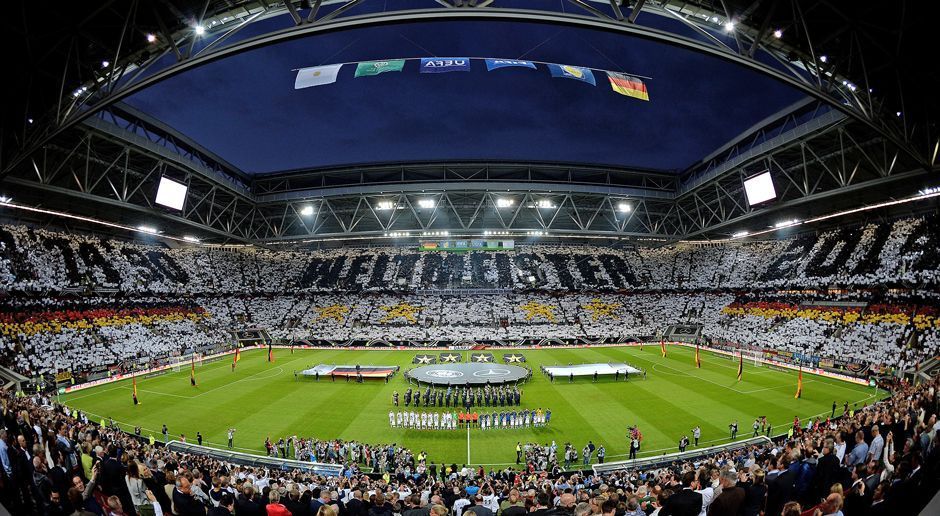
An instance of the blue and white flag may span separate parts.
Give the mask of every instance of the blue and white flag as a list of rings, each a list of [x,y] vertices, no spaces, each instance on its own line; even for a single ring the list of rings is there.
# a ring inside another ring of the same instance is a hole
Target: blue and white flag
[[[420,67],[420,73],[441,73],[459,71],[470,71],[470,58],[466,57],[450,57],[448,58],[421,58]]]
[[[596,85],[595,79],[590,68],[581,67],[570,65],[548,64],[552,77],[557,77],[573,79],[588,83],[595,87]]]
[[[536,66],[533,62],[524,60],[502,59],[490,59],[485,59],[487,70],[490,71],[501,68],[508,67],[522,67],[536,69]]]

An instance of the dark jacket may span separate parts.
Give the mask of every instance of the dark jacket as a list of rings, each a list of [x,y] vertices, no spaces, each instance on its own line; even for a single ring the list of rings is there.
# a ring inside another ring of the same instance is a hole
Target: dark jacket
[[[727,489],[723,489],[720,495],[713,500],[708,509],[707,516],[736,516],[740,513],[746,498],[746,492],[743,488],[735,486]]]
[[[703,503],[703,498],[701,494],[694,491],[689,488],[684,489],[670,496],[665,502],[659,514],[662,516],[697,516],[701,511]]]

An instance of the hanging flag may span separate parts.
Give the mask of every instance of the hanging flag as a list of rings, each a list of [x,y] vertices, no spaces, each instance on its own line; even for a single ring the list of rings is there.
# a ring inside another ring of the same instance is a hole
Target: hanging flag
[[[699,346],[697,342],[696,344],[695,357],[695,362],[696,368],[701,368],[701,363],[700,359]]]
[[[739,362],[737,374],[737,381],[741,381],[743,377],[743,353],[739,353]]]
[[[590,68],[580,67],[572,65],[548,64],[552,77],[568,78],[577,80],[591,84],[592,86],[596,86],[595,78]]]
[[[608,71],[607,74],[612,90],[619,94],[647,101],[649,101],[649,96],[646,86],[639,78],[633,77],[618,73]]]
[[[386,60],[363,62],[357,63],[354,77],[373,76],[387,72],[401,72],[405,64],[405,59],[393,59]]]
[[[194,354],[191,361],[191,385],[196,387],[195,369]]]
[[[536,69],[536,66],[533,62],[525,60],[499,59],[493,59],[487,58],[485,60],[487,71],[492,71],[500,68],[509,67],[522,67]]]
[[[295,82],[295,89],[300,89],[304,88],[329,84],[336,82],[338,73],[343,64],[334,64],[315,67],[305,68],[298,70]]]
[[[234,363],[237,363],[240,359],[240,348],[236,348],[236,351],[234,357]]]
[[[661,351],[662,357],[666,358],[666,348],[664,339],[661,338]]]
[[[452,57],[450,58],[421,58],[420,67],[420,73],[441,73],[459,71],[470,72],[470,58],[466,57]]]
[[[134,405],[139,405],[139,402],[137,389],[136,376],[132,379],[133,385],[133,392],[132,396]]]
[[[797,387],[796,392],[794,396],[795,399],[801,398],[803,381],[802,374],[802,366],[800,362],[799,367],[799,371]]]

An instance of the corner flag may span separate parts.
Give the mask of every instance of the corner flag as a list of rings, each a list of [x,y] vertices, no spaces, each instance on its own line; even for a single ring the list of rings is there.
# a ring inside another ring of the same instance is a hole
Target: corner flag
[[[795,399],[801,398],[803,381],[802,376],[802,367],[800,363],[799,367],[799,371],[797,387],[796,392],[794,396]]]
[[[743,377],[743,353],[739,353],[739,361],[737,373],[737,381],[741,381]]]

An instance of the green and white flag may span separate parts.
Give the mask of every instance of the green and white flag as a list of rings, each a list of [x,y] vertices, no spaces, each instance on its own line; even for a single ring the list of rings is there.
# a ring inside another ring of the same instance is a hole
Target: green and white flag
[[[358,63],[355,72],[355,77],[372,76],[387,72],[401,72],[405,63],[405,59],[394,59],[392,60],[386,60],[363,62]]]

